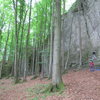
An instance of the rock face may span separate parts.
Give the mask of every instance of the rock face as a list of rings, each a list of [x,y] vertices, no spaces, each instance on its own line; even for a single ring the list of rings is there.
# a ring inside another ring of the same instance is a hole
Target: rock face
[[[80,44],[80,35],[81,33],[82,49],[82,59],[83,63],[87,62],[89,57],[89,55],[90,57],[92,53],[95,49],[96,53],[97,59],[99,59],[100,53],[100,0],[83,0],[83,2],[79,5],[77,6],[75,6],[75,8],[70,10],[67,14],[63,15],[62,34],[63,32],[62,37],[62,39],[64,42],[65,61],[65,63],[68,55],[68,49],[70,52],[69,60],[69,64],[74,63],[79,63]],[[80,8],[78,11],[78,7],[80,6]],[[71,39],[71,43],[70,41]],[[69,49],[70,46],[70,50]]]

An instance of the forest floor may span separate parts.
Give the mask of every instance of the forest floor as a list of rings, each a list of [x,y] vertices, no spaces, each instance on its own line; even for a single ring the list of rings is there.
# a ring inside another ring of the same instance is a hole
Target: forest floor
[[[31,77],[28,77],[28,81],[23,83],[17,84],[15,85],[13,81],[13,79],[4,79],[0,80],[0,100],[100,100],[100,71],[97,71],[91,72],[87,69],[83,69],[85,70],[74,71],[70,71],[66,74],[63,75],[63,80],[65,85],[65,89],[63,93],[61,94],[54,94],[56,93],[42,95],[35,91],[40,91],[39,90],[39,87],[43,85],[43,84],[47,84],[50,83],[50,80],[46,79],[40,80],[40,78],[38,78],[34,80],[30,80]],[[34,89],[37,85],[37,89],[35,90]]]

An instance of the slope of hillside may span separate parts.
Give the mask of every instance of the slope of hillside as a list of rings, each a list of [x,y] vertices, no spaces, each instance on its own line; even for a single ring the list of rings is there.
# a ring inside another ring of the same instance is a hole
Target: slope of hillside
[[[29,94],[31,93],[26,90],[29,89],[33,87],[38,84],[47,84],[51,82],[46,79],[42,80],[41,80],[38,78],[34,80],[30,80],[31,77],[28,77],[28,81],[27,82],[15,85],[13,83],[12,79],[6,79],[0,80],[0,100],[98,100],[100,99],[100,72],[98,71],[93,72],[89,72],[89,70],[85,69],[86,70],[81,70],[76,72],[74,71],[69,71],[68,74],[63,75],[63,80],[65,85],[65,89],[64,93],[60,95],[56,95],[48,96],[44,99],[43,99],[41,95],[40,96],[40,98],[39,96],[39,94],[35,95]],[[38,98],[36,99],[37,96]]]

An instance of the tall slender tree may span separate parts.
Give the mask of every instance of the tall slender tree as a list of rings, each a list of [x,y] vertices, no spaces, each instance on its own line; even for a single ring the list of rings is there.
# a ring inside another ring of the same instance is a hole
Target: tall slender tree
[[[19,69],[18,66],[18,9],[17,11],[18,7],[18,1],[16,0],[15,1],[13,0],[13,5],[15,18],[15,57],[14,66],[14,70],[15,82],[16,84],[19,80],[18,69]]]
[[[52,71],[53,57],[53,42],[54,28],[54,16],[53,18],[54,12],[54,8],[53,10],[54,6],[54,0],[52,0],[51,7],[51,18],[50,22],[51,20],[51,25],[50,38],[50,52],[49,65],[49,76],[47,77],[51,78],[52,76]]]
[[[25,61],[24,74],[24,81],[26,81],[26,72],[29,64],[28,59],[28,48],[29,40],[30,30],[31,20],[31,16],[32,4],[32,0],[30,0],[30,5],[29,18],[29,22],[27,35],[26,40],[26,50]]]
[[[52,72],[53,70],[52,77],[52,84],[53,86],[52,91],[56,91],[54,90],[58,88],[61,89],[64,85],[62,80],[61,71],[61,66],[60,62],[61,58],[61,52],[60,54],[61,50],[61,0],[54,0],[55,6],[54,13],[55,11],[55,17],[54,15],[55,19],[55,23],[54,34],[54,44],[53,59],[53,68]]]

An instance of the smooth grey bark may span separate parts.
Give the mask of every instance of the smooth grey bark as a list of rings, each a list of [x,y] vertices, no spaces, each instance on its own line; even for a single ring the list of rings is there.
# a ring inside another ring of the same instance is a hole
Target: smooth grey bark
[[[62,36],[61,45],[61,60],[62,72],[63,73],[65,69],[64,68],[65,64],[65,60],[64,51],[64,39],[63,41],[64,34],[63,34],[62,34],[61,38]],[[64,24],[64,21],[63,22]],[[63,30],[62,32],[63,33]]]
[[[51,5],[52,7],[51,8],[52,12],[51,17],[51,25],[50,38],[50,52],[49,65],[49,73],[48,78],[51,78],[52,76],[52,72],[53,58],[53,44],[54,38],[53,40],[54,36],[53,37],[54,33],[54,0],[53,0]]]
[[[36,42],[36,32],[35,34],[35,38],[33,38],[33,51],[32,64],[32,75],[37,75],[37,69],[36,71],[37,68],[37,64],[38,66],[37,61],[38,61],[37,58],[37,54],[38,50],[37,52],[38,49],[37,48],[38,46]]]
[[[8,63],[10,61],[12,63],[11,67],[11,71],[10,75],[13,76],[14,76],[14,52],[13,54],[12,49],[14,46],[14,37],[13,39],[14,35],[13,30],[12,31],[12,35],[10,45],[9,55],[8,58]]]
[[[42,80],[44,77],[44,68],[45,66],[44,61],[45,57],[44,54],[45,50],[44,46],[45,48],[44,37],[42,37],[42,44],[39,43],[38,47],[40,47],[41,44],[41,46],[40,50],[38,50],[39,53],[38,53],[38,57],[39,59],[39,54],[41,55],[41,61],[38,59],[38,63],[39,61],[41,66],[40,72],[40,76]]]
[[[26,39],[26,48],[25,61],[24,74],[23,80],[26,81],[26,76],[28,65],[29,65],[28,60],[28,45],[30,32],[30,28],[31,16],[32,4],[32,0],[30,2],[30,7],[29,16],[29,20],[28,31]]]
[[[19,70],[18,61],[18,55],[19,57],[18,48],[18,25],[17,24],[18,20],[17,22],[18,14],[18,10],[17,12],[18,6],[18,1],[17,0],[15,1],[13,0],[13,7],[15,11],[15,57],[14,61],[15,59],[14,64],[14,72],[15,82],[16,84],[19,80],[19,74],[18,76],[19,71],[17,70]]]
[[[49,76],[47,77],[51,78],[52,76],[52,70],[53,58],[53,32],[51,32],[50,41],[51,41],[50,44],[50,56],[49,60],[50,58],[49,63]]]
[[[35,73],[35,49],[33,45],[33,49],[32,56],[33,54],[32,61],[32,75],[36,74]],[[33,42],[34,42],[34,41],[33,40]]]
[[[22,54],[23,50],[23,43],[22,45],[23,41],[24,31],[25,27],[25,23],[28,10],[26,10],[25,13],[22,23],[22,28],[20,36],[21,37],[20,41],[19,54],[19,58],[20,64],[19,65],[20,69],[20,73],[21,75],[21,70],[22,68],[20,67],[23,67],[23,52]]]
[[[44,25],[45,25],[43,29],[44,33],[43,40],[43,47],[42,51],[43,49],[42,58],[42,65],[41,78],[44,78],[44,69],[46,65],[45,58],[45,46],[46,42],[45,44],[45,39],[47,27],[46,28],[47,20],[47,12],[45,12],[45,18]],[[46,6],[46,11],[47,9],[47,4]],[[41,22],[41,24],[42,24],[42,23]]]
[[[37,44],[36,49],[36,53],[35,66],[35,75],[38,76],[39,76],[39,49],[37,48],[38,46]]]
[[[63,31],[62,29],[62,34],[61,38],[62,36],[61,43],[61,54],[62,58],[61,56],[62,66],[62,74],[64,72],[65,68],[65,61],[64,48],[64,38],[63,40],[64,36]],[[63,0],[63,15],[65,11],[65,0]],[[62,28],[64,25],[64,17],[62,20]]]
[[[54,45],[53,60],[53,68],[52,72],[53,70],[52,77],[52,85],[55,86],[60,85],[58,84],[62,83],[61,70],[60,59],[61,61],[61,52],[60,54],[61,50],[61,0],[55,0],[55,10],[54,8],[55,12],[55,22],[54,37]]]

